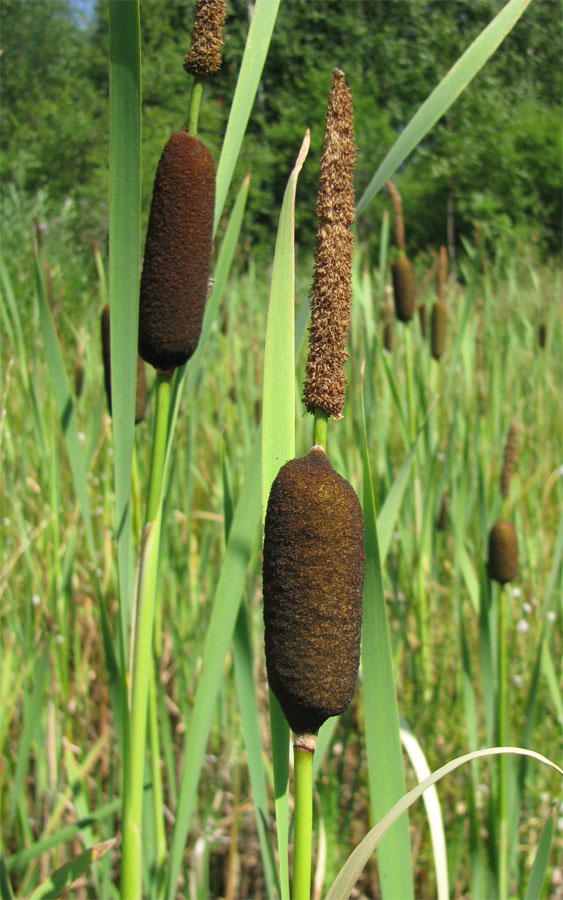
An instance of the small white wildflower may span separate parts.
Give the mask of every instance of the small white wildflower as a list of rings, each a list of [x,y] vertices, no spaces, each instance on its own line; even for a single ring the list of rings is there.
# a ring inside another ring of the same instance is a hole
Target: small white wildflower
[[[33,594],[31,598],[32,605],[36,607],[37,607],[41,604],[41,599],[39,595],[37,594]]]
[[[557,830],[561,832],[563,832],[563,817],[559,817],[557,821]]]
[[[556,613],[552,610],[551,610],[547,613],[547,617],[549,621],[553,623],[556,619]]]
[[[517,623],[516,628],[516,630],[521,633],[527,633],[531,630],[529,624],[526,620],[522,619]]]
[[[521,596],[522,592],[520,588],[519,587],[515,587],[512,591],[512,596],[517,599]]]
[[[525,614],[529,615],[532,611],[532,607],[530,603],[526,602],[524,602],[522,606],[522,608]]]
[[[4,517],[2,520],[3,525],[7,527],[10,525],[10,520],[8,517]]]
[[[85,436],[84,432],[78,432],[78,437],[79,441],[84,442],[85,440]]]
[[[517,687],[522,687],[523,683],[523,679],[521,675],[519,674],[515,674],[513,680],[514,685]]]
[[[64,639],[62,635],[58,634],[57,636],[56,634],[56,643],[60,645],[64,643]]]
[[[563,477],[563,465],[561,465],[561,467],[559,469],[559,473],[558,473],[560,477]]]

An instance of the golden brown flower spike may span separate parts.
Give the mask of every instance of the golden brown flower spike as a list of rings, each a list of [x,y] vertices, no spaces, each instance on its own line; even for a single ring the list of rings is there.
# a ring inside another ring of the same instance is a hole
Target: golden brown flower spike
[[[104,371],[104,380],[109,412],[112,416],[111,368],[110,335],[110,308],[107,304],[102,312],[101,319],[101,329],[102,351]],[[144,419],[146,408],[146,382],[144,364],[139,354],[137,360],[136,395],[135,418],[136,425]]]
[[[512,523],[504,521],[497,521],[491,530],[489,537],[489,558],[488,562],[489,572],[489,577],[502,585],[517,578],[518,570],[518,547],[516,531]]]
[[[184,60],[184,67],[185,71],[200,80],[206,79],[220,68],[223,42],[223,31],[227,10],[226,0],[197,0],[195,18],[190,49]]]
[[[298,735],[315,735],[327,717],[341,714],[349,706],[355,687],[359,662],[364,569],[363,520],[360,504],[352,487],[332,467],[322,447],[316,445],[305,458],[291,460],[281,468],[272,486],[265,521],[263,577],[266,664],[270,687],[276,696],[293,731]]]
[[[185,131],[179,131],[169,139],[161,156],[156,174],[146,240],[140,295],[139,326],[139,351],[143,359],[159,370],[168,371],[184,364],[195,351],[200,335],[207,293],[211,260],[215,194],[215,172],[211,154],[202,142]]]
[[[317,214],[319,221],[315,250],[315,268],[311,292],[311,323],[309,331],[309,351],[303,397],[306,408],[311,414],[320,409],[328,416],[341,418],[346,392],[344,365],[347,359],[346,344],[350,321],[352,291],[351,284],[351,271],[354,240],[350,227],[355,218],[354,173],[356,150],[353,121],[353,109],[352,96],[342,71],[335,69],[332,76],[332,88],[329,98],[317,206]]]
[[[516,420],[513,420],[510,426],[504,451],[503,466],[501,477],[501,494],[504,499],[508,498],[511,480],[515,470],[517,459],[517,440],[518,424]]]

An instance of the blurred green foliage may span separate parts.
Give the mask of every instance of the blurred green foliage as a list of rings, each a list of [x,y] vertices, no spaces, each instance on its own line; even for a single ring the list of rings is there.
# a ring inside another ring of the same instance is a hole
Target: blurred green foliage
[[[354,94],[358,156],[356,179],[358,197],[397,135],[438,82],[504,4],[498,0],[460,0],[420,2],[416,0],[293,0],[282,3],[274,36],[233,183],[235,191],[247,170],[252,169],[249,209],[239,252],[241,264],[251,255],[271,259],[277,219],[285,185],[306,128],[311,128],[311,153],[301,176],[297,201],[296,241],[298,252],[311,253],[316,229],[315,201],[330,78],[333,67],[343,68]],[[532,5],[486,67],[396,175],[403,198],[409,256],[446,243],[448,198],[457,244],[479,227],[492,243],[508,233],[535,244],[543,255],[560,251],[562,239],[561,163],[562,145],[561,0],[543,0]],[[104,246],[107,238],[108,3],[97,0],[92,18],[80,21],[71,0],[2,0],[1,115],[2,135],[1,186],[5,231],[21,241],[21,217],[12,223],[12,215],[23,210],[29,237],[33,210],[50,220],[72,205],[71,240],[91,260],[88,238]],[[148,216],[154,168],[170,132],[185,126],[191,85],[181,66],[190,43],[194,0],[141,0],[143,90],[143,217]],[[218,160],[252,9],[251,0],[229,0],[222,70],[205,86],[199,133]],[[358,225],[360,238],[376,253],[382,210],[389,207],[388,196],[380,195]]]

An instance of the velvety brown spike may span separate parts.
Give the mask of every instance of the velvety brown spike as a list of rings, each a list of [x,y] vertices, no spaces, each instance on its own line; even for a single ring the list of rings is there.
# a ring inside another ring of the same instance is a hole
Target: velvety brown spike
[[[392,271],[394,294],[395,309],[397,318],[401,321],[408,322],[414,315],[416,294],[414,272],[411,263],[405,256],[400,256],[392,265]]]
[[[445,246],[441,246],[440,250],[438,268],[437,291],[438,299],[443,300],[445,296],[445,288],[447,277],[447,251]]]
[[[443,301],[439,300],[433,305],[431,320],[431,352],[433,357],[438,361],[445,351],[446,346],[447,328],[447,308]]]
[[[423,337],[426,335],[427,313],[426,304],[421,304],[418,308],[419,318],[421,330]]]
[[[102,312],[101,321],[101,333],[105,388],[109,412],[112,416],[111,370],[110,327],[110,308],[107,304]],[[135,412],[135,425],[144,419],[146,408],[146,382],[144,365],[141,357],[137,355],[136,397]]]
[[[498,521],[491,530],[489,537],[489,577],[501,584],[515,580],[518,572],[518,548],[516,531],[512,523],[504,521]]]
[[[292,460],[281,468],[272,486],[268,503],[265,525],[263,580],[266,662],[269,684],[295,734],[315,734],[325,720],[346,710],[354,692],[359,664],[364,568],[363,523],[362,511],[354,490],[332,467],[323,449],[316,445],[306,457]]]
[[[545,323],[540,323],[538,331],[538,342],[541,349],[545,348],[547,336],[547,327]]]
[[[344,73],[336,69],[333,73],[321,167],[320,182],[317,204],[319,222],[315,250],[315,268],[311,292],[311,323],[309,331],[309,351],[303,397],[307,410],[313,414],[317,408],[336,418],[341,417],[346,391],[345,362],[347,358],[346,345],[349,326],[352,291],[351,284],[351,271],[354,241],[350,228],[355,216],[355,205],[353,180],[356,151],[353,124],[352,94],[345,83]]]
[[[190,49],[184,60],[184,68],[186,72],[201,80],[207,78],[221,67],[221,58],[223,42],[223,29],[227,12],[227,5],[226,0],[197,0],[195,18]]]
[[[518,428],[516,420],[513,420],[510,426],[504,450],[503,466],[501,476],[501,494],[505,499],[509,496],[510,484],[516,467],[517,453],[517,434]]]
[[[179,131],[169,139],[161,156],[156,174],[146,240],[140,296],[139,325],[139,351],[143,359],[159,370],[171,370],[184,364],[194,352],[199,340],[207,293],[211,260],[215,191],[215,175],[212,157],[205,145],[185,131]]]
[[[386,350],[390,352],[393,346],[393,323],[390,321],[386,321],[384,328],[384,346]]]
[[[448,512],[450,501],[449,495],[444,494],[442,500],[438,517],[436,523],[436,529],[439,531],[443,531],[446,529],[448,520]]]
[[[394,217],[396,245],[401,252],[404,252],[405,248],[404,223],[402,209],[402,202],[400,194],[394,183],[388,179],[386,185],[391,199]]]

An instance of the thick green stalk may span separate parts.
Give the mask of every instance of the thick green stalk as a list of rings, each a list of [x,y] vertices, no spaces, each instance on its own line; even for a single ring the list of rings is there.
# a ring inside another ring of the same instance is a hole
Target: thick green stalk
[[[312,769],[314,750],[303,746],[294,746],[294,798],[295,802],[294,835],[294,855],[292,900],[310,900],[311,871],[312,825]]]
[[[199,113],[203,89],[203,85],[201,81],[194,80],[191,96],[187,130],[190,135],[197,137]]]
[[[156,387],[156,408],[146,522],[142,538],[133,623],[133,637],[129,689],[129,746],[124,768],[123,787],[123,822],[121,874],[121,900],[138,900],[142,895],[142,803],[147,723],[147,711],[149,684],[152,665],[154,607],[157,583],[161,517],[161,496],[167,432],[170,395],[170,376],[158,372]]]
[[[498,687],[497,710],[498,745],[503,747],[508,746],[507,705],[507,659],[506,636],[506,592],[501,584],[498,593],[498,621],[497,625],[498,639]],[[507,801],[507,756],[503,753],[499,758],[499,811],[500,825],[499,848],[499,900],[505,900],[508,895],[508,824]]]
[[[328,417],[324,411],[316,407],[314,419],[314,436],[313,440],[314,444],[322,446],[325,451],[327,451],[327,433]]]

